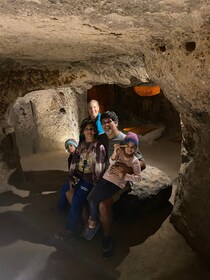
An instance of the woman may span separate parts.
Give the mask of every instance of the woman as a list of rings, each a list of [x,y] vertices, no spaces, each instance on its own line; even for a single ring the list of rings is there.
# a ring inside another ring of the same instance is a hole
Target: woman
[[[85,140],[80,143],[72,160],[70,167],[70,183],[75,184],[74,191],[71,206],[68,211],[67,226],[67,231],[65,234],[65,236],[77,229],[77,225],[80,218],[83,206],[89,193],[93,187],[96,182],[101,178],[104,172],[105,168],[105,161],[106,155],[104,146],[96,140],[97,134],[97,127],[94,121],[90,120],[87,120],[82,122],[80,134],[84,134]],[[60,235],[58,239],[63,239],[64,237]]]

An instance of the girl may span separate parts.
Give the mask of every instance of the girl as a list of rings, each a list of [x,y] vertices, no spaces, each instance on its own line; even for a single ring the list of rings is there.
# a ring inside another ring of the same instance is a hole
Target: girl
[[[139,161],[135,155],[139,142],[137,135],[135,133],[129,132],[123,141],[122,145],[116,144],[114,146],[114,150],[109,160],[110,164],[109,168],[107,170],[92,192],[89,201],[90,215],[88,224],[89,224],[88,228],[84,231],[84,239],[91,240],[97,231],[99,227],[98,218],[98,211],[99,203],[111,197],[115,193],[124,188],[127,181],[135,182],[139,182],[141,179],[141,169]]]

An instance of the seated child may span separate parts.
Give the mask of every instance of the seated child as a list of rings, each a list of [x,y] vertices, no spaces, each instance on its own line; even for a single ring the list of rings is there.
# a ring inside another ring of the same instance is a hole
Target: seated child
[[[69,181],[70,177],[69,175],[66,181],[61,188],[60,193],[60,195],[58,204],[57,208],[61,210],[65,210],[67,209],[69,204],[71,201],[73,194],[73,185],[70,186],[70,182]],[[78,144],[77,143],[75,139],[71,138],[65,141],[65,148],[68,153],[69,153],[68,162],[68,171],[70,168],[71,163]]]
[[[88,228],[86,228],[83,235],[85,239],[90,240],[93,238],[98,229],[100,225],[98,221],[99,213],[99,203],[109,198],[114,194],[120,190],[124,188],[127,181],[135,182],[139,182],[141,179],[141,170],[140,163],[138,159],[135,155],[139,142],[138,137],[135,133],[129,132],[123,141],[122,145],[118,144],[114,144],[114,150],[109,160],[110,166],[104,174],[102,179],[98,182],[93,190],[89,199],[89,205],[90,215],[88,223]]]

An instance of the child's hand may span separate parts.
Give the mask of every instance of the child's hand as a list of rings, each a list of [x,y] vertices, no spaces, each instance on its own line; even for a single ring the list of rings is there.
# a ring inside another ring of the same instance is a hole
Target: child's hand
[[[111,160],[116,160],[116,158],[119,152],[120,146],[120,144],[114,144],[114,150],[111,157],[113,159]]]
[[[119,150],[120,146],[120,144],[114,144],[114,152],[117,152]]]

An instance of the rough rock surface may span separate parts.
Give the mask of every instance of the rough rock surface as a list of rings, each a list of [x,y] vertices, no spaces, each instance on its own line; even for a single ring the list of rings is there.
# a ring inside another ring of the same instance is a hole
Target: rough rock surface
[[[209,72],[210,7],[210,2],[199,0],[187,0],[171,1],[167,0],[133,1],[126,0],[106,1],[88,1],[38,0],[25,1],[2,0],[0,6],[0,128],[0,153],[1,171],[0,176],[10,174],[11,163],[18,165],[18,156],[14,148],[9,153],[6,149],[5,141],[15,145],[5,114],[9,106],[14,103],[16,99],[32,91],[61,87],[79,87],[85,91],[93,85],[100,84],[117,84],[125,86],[130,86],[150,80],[160,85],[165,95],[180,114],[182,125],[183,148],[182,153],[183,162],[181,170],[178,190],[172,220],[177,229],[184,235],[189,243],[202,255],[210,261],[210,228],[209,221],[210,205],[209,201],[210,191],[210,154],[209,139],[210,135]]]
[[[165,205],[169,199],[171,195],[172,191],[172,183],[169,177],[162,171],[155,167],[147,165],[146,169],[142,171],[142,181],[138,184],[134,184],[129,191],[124,193],[120,199],[115,205],[115,211],[117,215],[125,217],[129,219],[133,219],[135,218],[153,211]]]
[[[31,92],[24,97],[18,98],[14,105],[10,111],[10,124],[15,128],[16,138],[20,153],[22,155],[30,154],[45,151],[51,151],[57,149],[64,149],[64,142],[69,138],[74,138],[78,141],[78,135],[79,125],[86,116],[86,100],[85,95],[66,88],[59,88],[61,89],[54,90]]]

